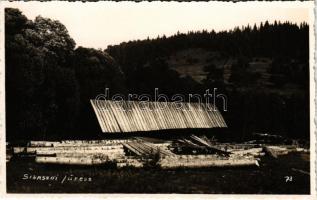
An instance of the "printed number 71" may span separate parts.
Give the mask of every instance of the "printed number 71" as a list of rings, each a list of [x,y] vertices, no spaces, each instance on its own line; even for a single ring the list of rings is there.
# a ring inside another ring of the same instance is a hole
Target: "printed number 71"
[[[285,176],[284,179],[285,177],[285,182],[292,182],[293,181],[293,177],[291,176]]]

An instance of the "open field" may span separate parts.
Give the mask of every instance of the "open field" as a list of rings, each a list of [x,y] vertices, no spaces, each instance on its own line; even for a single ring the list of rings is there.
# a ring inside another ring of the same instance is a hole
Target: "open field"
[[[305,172],[309,172],[309,153],[292,153],[275,159],[268,157],[264,157],[261,161],[259,168],[213,168],[191,169],[161,170],[163,169],[141,169],[128,168],[116,169],[111,166],[87,167],[69,166],[47,165],[36,164],[34,161],[24,161],[20,159],[13,159],[7,163],[7,192],[10,193],[196,193],[229,194],[309,194],[310,190],[310,176]],[[44,180],[32,180],[31,175],[35,175],[39,179],[46,179]],[[292,178],[286,182],[286,176]],[[51,177],[51,180],[47,180],[45,176]]]

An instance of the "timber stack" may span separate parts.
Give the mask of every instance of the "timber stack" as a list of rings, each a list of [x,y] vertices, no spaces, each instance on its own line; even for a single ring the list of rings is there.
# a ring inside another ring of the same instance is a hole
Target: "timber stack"
[[[203,135],[185,135],[174,137],[174,139],[163,139],[151,137],[154,131],[166,130],[165,131],[176,129],[181,130],[204,129],[226,128],[227,126],[221,114],[214,105],[209,104],[189,103],[178,103],[178,105],[167,102],[147,102],[147,106],[135,101],[127,101],[121,102],[111,101],[91,100],[91,104],[102,132],[101,134],[111,134],[117,136],[118,139],[90,140],[37,141],[30,141],[26,146],[15,146],[10,150],[8,143],[7,156],[7,161],[15,157],[24,157],[34,159],[36,163],[49,164],[76,165],[101,165],[114,164],[117,168],[126,167],[159,167],[164,169],[173,168],[228,167],[260,166],[259,162],[262,156],[268,155],[274,158],[292,152],[307,152],[307,148],[301,148],[297,145],[284,146],[272,142],[281,141],[283,138],[266,134],[256,134],[260,139],[241,144],[223,143],[219,143],[213,138],[209,138]],[[141,132],[149,135],[149,137],[126,137],[130,133],[139,133]],[[119,139],[121,134],[125,134],[125,139]]]

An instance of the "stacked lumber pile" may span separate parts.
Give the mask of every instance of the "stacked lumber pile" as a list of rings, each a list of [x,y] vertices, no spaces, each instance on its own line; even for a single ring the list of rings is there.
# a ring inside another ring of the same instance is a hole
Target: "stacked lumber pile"
[[[163,169],[185,167],[189,168],[212,167],[231,167],[254,166],[259,166],[259,161],[263,155],[268,155],[274,158],[293,152],[309,152],[309,150],[293,145],[287,145],[241,144],[219,143],[210,140],[206,137],[202,136],[191,135],[190,137],[178,139],[174,141],[151,140],[151,138],[134,138],[127,140],[93,140],[89,141],[79,140],[70,140],[50,142],[44,141],[32,141],[25,147],[12,147],[13,155],[24,157],[28,155],[35,157],[35,162],[39,163],[50,164],[83,165],[101,165],[109,163],[114,164],[119,168],[124,167],[146,167],[150,162],[151,166],[153,160],[155,164]]]
[[[190,153],[207,154],[216,154],[224,156],[229,156],[231,152],[228,152],[219,148],[211,142],[208,138],[203,136],[199,137],[195,135],[191,135],[190,138],[186,138],[178,139],[174,145],[174,151],[181,154],[185,153],[186,154]]]
[[[58,142],[34,141],[31,141],[27,147],[14,147],[13,152],[17,154],[22,153],[35,154],[35,161],[39,163],[59,164],[80,165],[99,165],[115,161],[119,159],[125,159],[125,154],[122,143],[133,140],[93,140],[89,141],[81,140],[67,140]]]
[[[142,142],[132,139],[130,140],[95,140],[91,141],[75,140],[68,140],[57,142],[35,141],[31,141],[27,147],[14,147],[12,151],[16,154],[20,154],[22,153],[35,155],[35,162],[45,164],[81,165],[101,165],[110,162],[115,162],[118,168],[130,166],[137,167],[144,167],[140,157],[135,157],[127,156],[124,149],[124,146],[128,146],[132,149],[139,155],[151,154],[157,151],[164,156],[174,155],[166,149],[167,144],[154,144],[147,142]]]
[[[190,168],[214,167],[233,167],[254,166],[259,166],[258,160],[254,159],[226,159],[209,155],[201,155],[197,156],[191,155],[187,155],[189,156],[181,156],[167,157],[161,160],[160,163],[161,168],[165,169],[170,168],[179,168],[183,167]]]
[[[240,157],[238,156],[244,157],[251,156],[255,157],[260,156],[264,156],[265,154],[262,147],[258,148],[251,148],[246,150],[242,149],[239,150],[239,149],[232,150],[229,152],[233,153],[229,156],[234,157]]]
[[[302,148],[292,145],[287,145],[277,146],[269,145],[271,146],[266,146],[263,148],[264,152],[271,156],[272,157],[277,158],[277,157],[282,155],[286,155],[292,152],[309,152],[309,150],[307,149]]]
[[[90,158],[92,157],[87,158],[69,157],[36,157],[35,161],[38,163],[53,164],[59,164],[78,165],[98,165],[103,164],[107,161],[106,160],[98,158]]]
[[[72,140],[54,141],[30,141],[28,145],[28,146],[33,147],[49,147],[68,146],[78,146],[103,145],[108,145],[119,144],[132,141],[135,139],[121,139],[119,140]]]
[[[172,156],[174,155],[171,151],[167,150],[165,145],[155,145],[151,143],[143,141],[137,141],[133,142],[123,143],[123,144],[128,150],[132,152],[136,155],[139,156],[150,155],[158,153],[161,155],[159,156]]]
[[[224,151],[228,151],[231,152],[229,151],[240,150],[245,150],[254,148],[258,148],[264,146],[261,144],[252,144],[244,143],[240,144],[232,143],[218,143],[213,145],[215,146],[215,147]]]
[[[232,148],[217,146],[217,142],[209,140],[206,136],[200,136],[192,135],[188,138],[179,139],[174,143],[173,147],[174,152],[181,155],[176,155],[167,157],[160,160],[160,164],[162,168],[171,168],[186,167],[190,168],[209,167],[231,167],[254,166],[259,166],[258,159],[257,157],[262,154],[262,148],[250,148],[246,150],[242,148]]]

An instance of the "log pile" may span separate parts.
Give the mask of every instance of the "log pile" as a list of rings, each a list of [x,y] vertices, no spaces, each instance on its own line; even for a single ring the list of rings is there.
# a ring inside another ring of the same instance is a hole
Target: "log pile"
[[[35,155],[35,162],[41,163],[58,164],[81,165],[97,165],[104,164],[108,162],[112,162],[118,159],[125,159],[125,154],[122,143],[133,140],[93,140],[89,141],[81,140],[67,140],[63,141],[56,142],[44,141],[30,141],[27,147],[13,147],[13,153],[16,155],[26,154]]]
[[[98,165],[106,163],[107,160],[99,158],[94,158],[86,157],[82,158],[74,157],[36,157],[35,160],[37,163],[54,164],[59,164],[78,165]]]
[[[121,139],[119,140],[72,140],[54,141],[30,141],[28,145],[28,146],[33,147],[54,147],[63,146],[61,147],[70,146],[89,146],[93,145],[95,146],[102,145],[100,146],[107,145],[112,145],[119,144],[132,141],[135,139]]]
[[[193,157],[189,156],[183,157],[184,156],[168,157],[166,158],[161,160],[160,163],[161,168],[165,169],[170,168],[179,168],[183,167],[190,168],[214,167],[234,167],[255,166],[259,166],[258,160],[254,159],[224,159],[213,157],[203,155],[202,157],[193,156]]]
[[[271,156],[271,157],[276,158],[282,155],[286,155],[292,152],[309,152],[309,150],[308,149],[300,148],[296,146],[289,145],[275,146],[271,145],[269,146],[265,146],[263,150],[264,150],[264,152]]]
[[[187,138],[181,138],[173,141],[152,140],[148,138],[133,138],[129,140],[94,140],[90,141],[78,140],[70,140],[50,142],[42,141],[31,141],[26,147],[12,147],[13,156],[21,156],[31,155],[35,157],[35,162],[46,164],[83,165],[103,165],[109,163],[115,163],[118,168],[125,167],[142,167],[147,166],[149,160],[155,161],[158,166],[164,169],[184,167],[188,168],[211,167],[231,167],[254,166],[259,166],[259,161],[263,155],[268,155],[274,158],[293,152],[308,152],[308,150],[294,145],[279,145],[249,144],[251,143],[241,144],[219,143],[209,140],[205,137],[192,135]],[[191,151],[184,151],[189,149]]]

